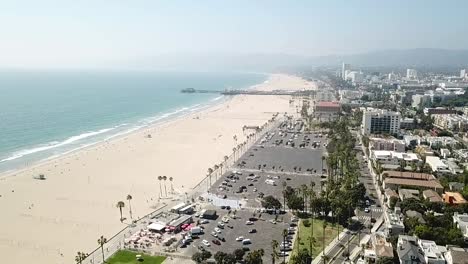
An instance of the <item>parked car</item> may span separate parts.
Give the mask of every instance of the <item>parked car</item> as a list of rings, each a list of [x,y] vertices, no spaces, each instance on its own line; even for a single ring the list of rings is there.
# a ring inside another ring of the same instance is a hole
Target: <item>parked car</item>
[[[253,229],[249,230],[249,233],[255,233],[258,231],[256,229]]]
[[[252,225],[255,224],[251,221],[246,221],[246,225]]]
[[[216,245],[221,245],[221,242],[218,240],[212,240],[212,243]]]
[[[236,241],[240,241],[244,240],[244,237],[242,236],[240,236],[236,238]]]
[[[203,240],[202,243],[203,245],[209,247],[210,246],[210,242],[206,241],[208,240]]]

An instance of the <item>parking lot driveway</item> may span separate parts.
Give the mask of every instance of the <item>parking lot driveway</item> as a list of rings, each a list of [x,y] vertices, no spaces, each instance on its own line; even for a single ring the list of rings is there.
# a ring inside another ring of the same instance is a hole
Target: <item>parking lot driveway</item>
[[[219,200],[238,200],[242,208],[243,207],[252,207],[256,208],[261,207],[261,200],[259,197],[260,192],[265,196],[271,195],[279,199],[283,204],[283,193],[282,195],[283,188],[282,183],[285,182],[289,186],[294,187],[298,187],[304,184],[310,187],[311,182],[315,183],[314,191],[319,192],[320,188],[320,182],[322,179],[316,175],[300,175],[290,174],[286,175],[282,173],[250,172],[239,171],[242,173],[235,182],[230,182],[229,185],[233,187],[227,187],[227,190],[218,188],[224,185],[220,184],[226,179],[225,177],[219,180],[210,191],[213,195],[217,195],[221,196],[226,195],[226,199],[217,198],[220,205],[222,203]],[[256,181],[246,179],[252,174],[259,177],[257,177]],[[269,183],[274,182],[274,185],[267,183],[266,180],[270,180]],[[233,202],[225,202],[225,206]],[[238,192],[242,189],[241,193]]]
[[[191,244],[196,246],[201,245],[201,242],[204,238],[210,242],[210,247],[203,247],[213,253],[213,254],[219,251],[230,253],[236,249],[245,247],[250,250],[265,249],[264,262],[270,264],[272,251],[271,244],[272,239],[277,240],[280,244],[283,239],[282,234],[283,229],[287,229],[291,219],[291,215],[289,213],[279,216],[276,224],[271,223],[270,220],[275,220],[275,215],[264,213],[260,216],[259,213],[255,213],[251,210],[238,210],[236,214],[236,219],[231,218],[224,228],[220,231],[219,236],[224,238],[226,242],[221,242],[221,245],[215,245],[211,240],[218,239],[211,235],[217,226],[218,222],[222,221],[223,216],[228,214],[226,210],[219,211],[220,215],[217,220],[210,220],[210,223],[203,225],[205,228],[205,234]],[[242,242],[235,240],[242,235],[246,239],[250,239],[252,243],[249,245],[242,246]],[[253,217],[258,219],[257,221],[253,221],[253,225],[246,225],[246,221]],[[256,229],[256,233],[248,233],[251,229]],[[196,253],[196,248],[192,246],[193,249]],[[232,228],[227,227],[232,225]]]

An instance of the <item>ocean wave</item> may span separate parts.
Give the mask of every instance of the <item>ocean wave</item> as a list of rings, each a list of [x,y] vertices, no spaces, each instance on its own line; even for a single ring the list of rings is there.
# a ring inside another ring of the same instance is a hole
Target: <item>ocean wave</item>
[[[76,136],[73,136],[63,141],[59,142],[60,141],[55,141],[51,142],[46,145],[40,146],[34,148],[22,150],[17,152],[10,156],[4,159],[0,160],[0,163],[3,162],[15,160],[22,157],[36,153],[52,149],[71,144],[77,141],[101,134],[106,133],[116,128],[114,127],[112,128],[107,128],[96,131],[87,132]]]

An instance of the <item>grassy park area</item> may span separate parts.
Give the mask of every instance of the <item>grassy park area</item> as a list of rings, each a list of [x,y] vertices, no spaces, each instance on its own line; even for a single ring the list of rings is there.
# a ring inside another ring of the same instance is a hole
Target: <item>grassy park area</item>
[[[323,247],[323,240],[325,234],[324,242],[326,247],[338,234],[338,225],[333,225],[327,222],[327,225],[325,229],[325,233],[324,235],[323,229],[324,221],[322,220],[314,219],[313,224],[313,234],[314,240],[312,244],[312,256],[315,257],[322,251]],[[292,255],[296,255],[299,251],[305,249],[309,251],[310,249],[310,241],[312,229],[312,222],[310,218],[306,220],[301,220],[299,226],[299,230],[298,235],[295,242]],[[339,226],[340,233],[344,227]],[[306,222],[307,226],[304,225]]]
[[[136,252],[129,251],[125,250],[121,250],[116,253],[110,258],[105,262],[108,264],[160,264],[166,259],[166,257],[160,256],[152,256]],[[136,259],[136,255],[141,255],[143,260],[139,261]]]

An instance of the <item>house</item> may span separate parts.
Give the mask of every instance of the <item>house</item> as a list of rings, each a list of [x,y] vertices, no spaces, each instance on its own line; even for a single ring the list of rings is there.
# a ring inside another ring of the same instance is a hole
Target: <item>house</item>
[[[399,196],[398,195],[394,190],[390,189],[386,188],[388,189],[385,189],[385,194],[384,194],[386,198],[387,206],[391,207],[390,206],[392,198],[399,199]]]
[[[419,200],[419,192],[418,190],[408,189],[400,189],[398,190],[399,196],[401,201],[408,199],[414,199]]]
[[[424,257],[425,263],[430,264],[446,264],[445,259],[443,255],[446,251],[446,248],[442,246],[438,246],[434,241],[418,239],[418,245],[422,252]]]
[[[417,154],[413,153],[398,152],[394,151],[380,150],[373,150],[375,151],[371,151],[371,158],[374,162],[378,162],[381,164],[383,164],[400,165],[400,162],[406,162],[407,165],[411,164],[409,163],[421,164],[422,162],[419,158]]]
[[[453,216],[453,221],[455,225],[459,228],[463,235],[465,240],[468,240],[468,214],[460,214],[456,212],[455,212]]]
[[[463,204],[467,203],[467,202],[460,193],[456,192],[445,192],[442,197],[443,197],[444,202],[450,205],[456,205]]]
[[[393,211],[389,210],[384,211],[385,225],[386,235],[396,235],[400,234],[404,232],[405,228],[403,220],[403,216],[401,213],[401,208],[397,206],[396,206]]]
[[[427,158],[426,156],[426,164],[428,164],[431,168],[433,172],[449,173],[450,171],[448,165],[443,162],[439,157],[432,156],[428,156]]]
[[[417,243],[417,238],[413,236],[403,235],[399,235],[397,245],[397,252],[400,264],[406,264],[425,263],[424,258],[424,257],[420,251],[419,247]]]
[[[393,248],[391,243],[387,242],[385,234],[381,232],[375,232],[370,235],[370,239],[368,243],[369,248],[364,251],[364,257],[368,262],[374,262],[379,259],[381,258],[390,257],[388,258],[393,258]]]
[[[402,179],[394,178],[388,178],[383,181],[383,187],[384,189],[388,188],[393,190],[397,190],[402,187],[420,188],[423,189],[430,189],[434,190],[438,192],[442,192],[443,191],[443,187],[439,182],[438,180],[425,181],[421,180]]]
[[[468,249],[454,246],[448,246],[447,251],[444,255],[447,264],[468,264]]]
[[[375,138],[370,138],[369,146],[370,150],[383,150],[399,152],[405,152],[405,143],[403,140],[399,140],[394,138],[389,139],[387,138],[381,138],[373,137]]]
[[[464,189],[464,185],[463,183],[455,182],[449,182],[449,190],[452,191],[462,191]]]
[[[416,211],[412,210],[407,210],[406,213],[406,217],[411,218],[416,218],[420,224],[425,224],[426,222],[423,217],[422,214]]]
[[[424,190],[422,194],[424,199],[427,200],[432,203],[441,202],[443,202],[443,200],[439,195],[438,193],[432,190]]]

